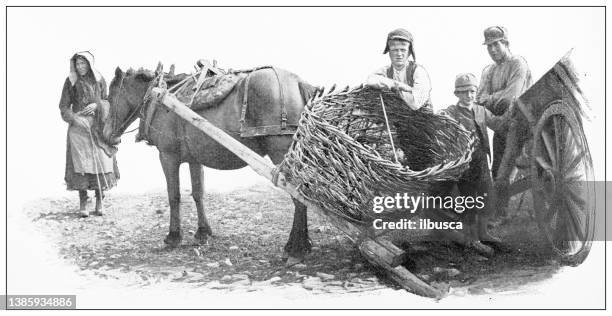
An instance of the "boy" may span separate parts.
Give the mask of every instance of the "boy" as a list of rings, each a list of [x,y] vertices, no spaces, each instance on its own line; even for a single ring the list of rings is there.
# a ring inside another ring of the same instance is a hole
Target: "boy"
[[[455,89],[454,93],[458,99],[458,104],[450,106],[439,113],[453,118],[476,137],[476,144],[468,170],[455,182],[440,184],[439,193],[443,193],[456,184],[461,195],[465,197],[471,196],[475,198],[484,196],[484,208],[466,210],[466,218],[468,230],[467,237],[476,243],[486,242],[498,245],[502,241],[488,233],[487,227],[491,214],[490,205],[492,205],[494,194],[492,180],[487,158],[490,157],[489,141],[487,131],[487,126],[495,131],[505,128],[508,117],[509,110],[502,116],[494,116],[488,109],[475,103],[478,89],[478,84],[475,76],[471,72],[457,75],[455,82]]]

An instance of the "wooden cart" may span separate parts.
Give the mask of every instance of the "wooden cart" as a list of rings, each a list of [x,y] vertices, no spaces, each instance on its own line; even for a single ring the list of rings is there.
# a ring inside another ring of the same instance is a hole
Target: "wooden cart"
[[[506,192],[510,194],[515,194],[531,188],[535,195],[545,197],[534,199],[537,208],[541,210],[537,215],[538,223],[555,249],[564,257],[580,263],[588,253],[593,235],[594,208],[590,206],[594,198],[591,194],[582,199],[586,213],[585,222],[574,220],[578,210],[565,203],[565,208],[556,203],[561,195],[568,189],[564,186],[568,179],[574,181],[573,170],[568,169],[568,162],[580,164],[585,171],[581,178],[592,182],[592,166],[579,117],[576,110],[586,104],[577,83],[575,74],[568,57],[562,60],[517,101],[517,105],[527,122],[528,132],[533,135],[532,156],[530,175],[511,184]],[[346,234],[358,247],[363,256],[372,264],[383,269],[391,279],[407,290],[419,295],[438,298],[447,293],[431,286],[414,275],[401,265],[405,261],[406,253],[388,241],[368,233],[365,228],[348,222],[299,193],[295,186],[286,180],[284,174],[278,171],[272,163],[257,154],[193,111],[164,89],[154,88],[153,93],[165,106],[221,144],[250,165],[253,170],[287,192],[294,198],[306,205],[309,211],[315,211]],[[580,244],[571,247],[567,246],[569,239],[561,236],[561,231],[558,227],[572,228],[571,244]],[[510,162],[511,150],[507,150],[504,167],[511,170],[515,164]],[[569,134],[579,140],[564,144]],[[514,144],[516,148],[524,148],[528,142]],[[533,97],[534,93],[546,91]],[[570,162],[564,156],[571,156]]]
[[[571,61],[571,51],[515,101],[516,112],[507,139],[505,152],[496,180],[500,201],[508,201],[510,196],[531,189],[537,223],[555,252],[568,264],[575,265],[581,264],[589,253],[595,230],[595,186],[591,156],[582,123],[585,113],[589,106],[579,84],[579,77]],[[518,169],[522,169],[521,176],[504,189],[504,184],[509,182],[510,174]]]

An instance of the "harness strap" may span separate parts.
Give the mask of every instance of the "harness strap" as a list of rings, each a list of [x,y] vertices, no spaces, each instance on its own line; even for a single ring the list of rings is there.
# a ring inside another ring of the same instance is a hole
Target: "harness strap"
[[[281,118],[281,130],[283,130],[287,128],[287,113],[284,100],[283,93],[282,80],[281,82],[280,77],[276,69],[277,68],[272,67],[271,68],[275,74],[276,77],[279,84],[279,98],[280,102]]]
[[[241,134],[245,129],[246,113],[248,105],[248,92],[250,75],[250,71],[245,78],[244,81],[243,96],[241,114],[240,118],[241,128],[240,127]]]
[[[280,115],[281,122],[280,127],[280,131],[275,131],[275,129],[269,126],[257,128],[246,127],[246,114],[248,106],[248,101],[249,83],[251,72],[246,72],[247,74],[246,78],[244,79],[243,96],[240,120],[241,126],[240,130],[243,137],[259,136],[268,131],[277,134],[285,134],[284,131],[288,129],[287,122],[287,112],[284,100],[284,98],[282,82],[276,68],[271,66],[264,66],[255,70],[266,69],[272,69],[277,79],[279,86]],[[295,128],[291,128],[290,131],[292,135]]]
[[[205,80],[208,76],[207,76],[209,68],[203,68],[205,67],[201,68],[201,71],[195,86],[194,88],[195,90],[192,95],[189,104],[187,106],[191,108],[196,95],[197,95],[201,88]]]

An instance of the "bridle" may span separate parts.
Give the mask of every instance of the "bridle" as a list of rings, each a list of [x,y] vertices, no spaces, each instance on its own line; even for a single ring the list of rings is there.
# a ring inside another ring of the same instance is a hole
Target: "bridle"
[[[157,77],[153,79],[149,85],[141,103],[130,112],[127,117],[121,125],[116,129],[118,117],[117,113],[118,111],[117,101],[119,96],[121,92],[125,90],[124,86],[124,82],[125,74],[122,74],[118,90],[113,99],[114,108],[113,120],[112,124],[113,128],[113,132],[110,137],[120,137],[124,134],[127,128],[139,115],[142,119],[142,111],[144,107],[144,104],[151,100],[151,95],[150,93],[158,78],[161,82],[163,74],[161,74]]]

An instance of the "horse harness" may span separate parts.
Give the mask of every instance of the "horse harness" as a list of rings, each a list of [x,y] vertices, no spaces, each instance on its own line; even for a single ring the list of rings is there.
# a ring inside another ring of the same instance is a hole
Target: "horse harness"
[[[242,90],[242,104],[240,120],[241,125],[240,130],[240,137],[253,137],[271,135],[293,135],[297,130],[297,124],[287,124],[287,112],[284,98],[282,82],[278,73],[277,69],[272,66],[262,66],[251,69],[231,72],[235,74],[240,73],[246,73],[246,77],[243,81]],[[277,79],[279,86],[280,114],[280,125],[254,126],[246,126],[246,115],[248,107],[249,83],[251,73],[263,69],[271,69],[274,73]]]
[[[228,71],[228,73],[235,74],[245,73],[246,75],[240,88],[242,91],[242,101],[240,119],[240,137],[246,138],[270,135],[293,135],[297,130],[297,124],[287,124],[287,113],[282,84],[277,69],[272,66],[262,66],[245,70]],[[280,116],[280,125],[253,126],[247,126],[247,118],[246,116],[249,104],[249,93],[248,93],[250,77],[251,73],[263,69],[271,69],[274,73],[277,79],[279,86]],[[153,79],[146,92],[141,105],[135,108],[117,131],[121,135],[123,131],[136,116],[139,116],[143,121],[141,132],[138,136],[143,140],[149,141],[149,130],[152,129],[160,132],[152,126],[151,122],[157,107],[150,102],[152,88],[157,84],[163,87],[167,86],[166,85],[161,74],[157,78]],[[201,83],[196,82],[196,90],[194,94],[198,93],[201,87]],[[170,138],[187,139],[187,136],[179,137],[175,136]],[[123,78],[122,76],[119,89],[123,88]],[[237,134],[237,132],[229,131],[225,131],[230,134]],[[182,82],[173,87],[180,86]],[[159,133],[165,136],[164,133]]]

